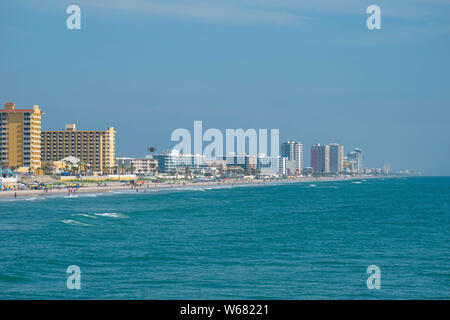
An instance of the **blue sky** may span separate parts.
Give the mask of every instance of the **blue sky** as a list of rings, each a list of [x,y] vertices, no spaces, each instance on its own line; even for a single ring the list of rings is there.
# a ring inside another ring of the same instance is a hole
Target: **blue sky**
[[[431,175],[449,175],[450,60],[450,0],[377,1],[335,0],[302,1],[288,0],[207,1],[203,0],[179,1],[115,1],[3,0],[0,5],[0,103],[11,101],[23,107],[39,104],[44,111],[43,129],[62,129],[65,123],[76,123],[79,129],[105,128],[112,125],[117,129],[117,156],[143,156],[150,145],[162,150],[171,147],[170,134],[176,128],[192,129],[194,120],[202,120],[205,128],[279,128],[281,140],[292,139],[303,141],[308,164],[310,144],[336,142],[345,145],[345,152],[359,146],[365,150],[365,165],[376,168],[390,162],[392,170],[415,169]],[[82,30],[66,29],[66,7],[71,4],[80,5],[82,13]],[[369,31],[366,27],[366,9],[372,3],[381,7],[382,30]]]

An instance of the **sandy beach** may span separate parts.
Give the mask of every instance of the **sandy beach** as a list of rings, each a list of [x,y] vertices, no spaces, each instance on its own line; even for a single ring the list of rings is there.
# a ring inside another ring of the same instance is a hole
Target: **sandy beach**
[[[170,183],[155,183],[151,182],[138,186],[137,188],[120,182],[111,182],[106,185],[108,186],[99,186],[93,183],[73,189],[69,192],[69,188],[63,187],[50,189],[46,192],[45,190],[20,190],[0,191],[0,198],[28,197],[48,195],[57,195],[59,194],[74,195],[82,193],[104,193],[122,191],[127,191],[144,192],[147,190],[153,190],[189,187],[217,186],[250,185],[268,185],[289,183],[310,182],[310,183],[317,182],[332,181],[355,180],[382,178],[387,178],[385,177],[364,176],[360,177],[336,177],[332,178],[328,177],[318,178],[302,178],[294,179],[272,180],[254,179],[256,180],[229,180],[221,182],[183,182],[168,184]]]

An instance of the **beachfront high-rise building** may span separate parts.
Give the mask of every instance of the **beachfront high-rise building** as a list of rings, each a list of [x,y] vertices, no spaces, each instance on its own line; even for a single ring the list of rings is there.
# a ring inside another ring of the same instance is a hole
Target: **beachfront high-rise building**
[[[330,171],[330,149],[328,145],[323,145],[325,146],[319,146],[318,151],[318,172],[325,173],[329,173]]]
[[[362,149],[358,148],[355,148],[354,150],[347,154],[346,158],[347,158],[348,165],[350,169],[350,172],[361,174],[362,172]]]
[[[335,143],[331,143],[330,145],[329,143],[329,168],[330,172],[336,173],[343,172],[344,156],[344,147]]]
[[[327,145],[325,145],[316,144],[311,147],[311,166],[315,172],[322,173],[329,173],[330,171],[330,147]]]
[[[301,174],[303,167],[303,146],[301,142],[288,141],[281,144],[281,157],[287,158],[286,161],[286,170],[288,175]]]
[[[87,164],[90,171],[96,171],[104,173],[112,172],[115,162],[115,132],[113,127],[110,127],[106,130],[76,130],[75,124],[66,124],[65,130],[57,131],[42,131],[41,135],[42,149],[42,161],[56,161],[72,155]]]
[[[318,172],[318,150],[320,146],[320,144],[315,144],[311,146],[311,155],[310,159],[311,167],[312,168],[314,172]]]
[[[9,102],[4,104],[4,109],[0,110],[0,162],[7,167],[14,167],[19,168],[23,167],[28,168],[33,171],[40,169],[41,165],[41,116],[43,113],[36,104],[32,109],[16,109],[14,103]]]

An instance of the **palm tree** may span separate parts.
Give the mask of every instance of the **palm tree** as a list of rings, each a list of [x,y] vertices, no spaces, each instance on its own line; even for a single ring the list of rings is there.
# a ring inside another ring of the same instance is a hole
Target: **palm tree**
[[[81,161],[78,163],[79,170],[82,175],[85,175],[86,171],[87,161],[83,160],[79,160]]]
[[[41,169],[42,169],[44,174],[48,174],[50,172],[51,168],[51,166],[49,162],[44,162],[42,165]]]
[[[187,165],[185,168],[185,180],[190,180],[192,177],[192,173],[189,167]]]
[[[64,168],[65,172],[69,172],[70,170],[70,168],[71,162],[70,162],[66,160],[64,162]]]

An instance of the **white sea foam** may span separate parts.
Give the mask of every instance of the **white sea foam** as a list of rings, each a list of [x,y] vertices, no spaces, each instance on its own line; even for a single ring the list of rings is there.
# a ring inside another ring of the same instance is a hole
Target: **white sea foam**
[[[316,187],[316,185],[314,184],[310,184],[310,187]]]
[[[98,217],[96,217],[88,214],[72,214],[72,216],[84,216],[85,217],[94,218],[94,219]]]
[[[94,215],[99,216],[107,217],[112,218],[127,218],[129,217],[123,214],[117,213],[94,213]]]
[[[362,184],[362,182],[360,181],[354,181],[351,183],[358,184]]]
[[[26,198],[22,200],[27,201],[31,201],[40,200],[44,200],[47,198],[43,197],[32,197],[30,198]]]
[[[74,220],[66,219],[64,220],[60,220],[60,222],[62,222],[66,224],[82,226],[92,226],[89,224],[84,223]]]

